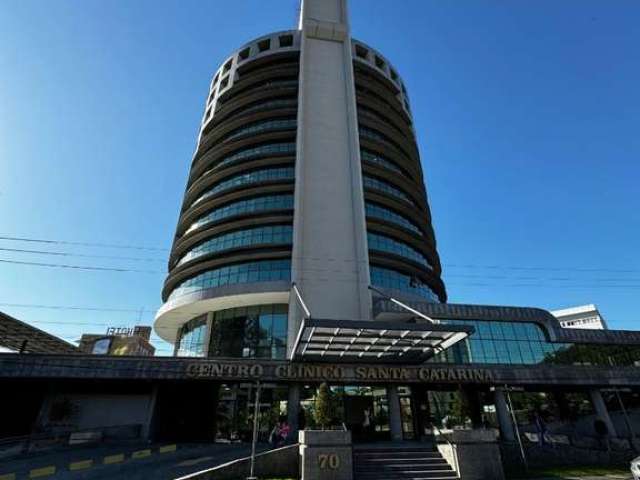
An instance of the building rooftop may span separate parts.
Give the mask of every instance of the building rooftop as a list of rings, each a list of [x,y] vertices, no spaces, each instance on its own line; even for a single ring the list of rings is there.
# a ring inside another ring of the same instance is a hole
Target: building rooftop
[[[57,337],[10,316],[0,311],[0,347],[7,350],[17,352],[22,350],[25,353],[43,353],[50,354],[54,353],[58,354],[79,353],[79,348]]]

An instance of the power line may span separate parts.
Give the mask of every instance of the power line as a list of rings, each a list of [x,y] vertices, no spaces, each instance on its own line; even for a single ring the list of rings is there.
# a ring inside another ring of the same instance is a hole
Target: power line
[[[6,235],[0,236],[0,240],[4,240],[28,242],[52,244],[98,247],[139,250],[162,251],[166,251],[169,249],[163,248],[121,244],[100,243],[92,242],[87,242],[71,241],[48,239],[11,236]]]
[[[80,270],[101,271],[136,273],[155,274],[167,274],[163,271],[149,270],[132,269],[112,267],[90,266],[63,264],[58,264],[38,262],[18,261],[14,260],[0,259],[0,263],[35,266],[54,268],[59,268]]]
[[[148,270],[125,268],[82,265],[62,264],[10,260],[6,259],[0,259],[0,263],[45,267],[50,268],[58,268],[80,270],[135,273],[154,274],[160,274],[165,275],[167,272],[159,270]],[[564,277],[547,278],[539,277],[523,277],[495,276],[477,275],[453,274],[448,277],[456,277],[489,279],[522,280],[557,281],[581,281],[586,280],[598,282],[619,282],[640,281],[640,279],[631,278],[587,279]],[[311,268],[307,269],[297,269],[301,272],[313,272],[352,273],[357,273],[357,271],[332,268]],[[640,288],[640,285],[615,285],[595,284],[588,287],[629,288]],[[316,278],[315,281],[337,281],[347,282],[351,280],[337,279],[320,279]],[[494,286],[512,286],[507,284],[494,284]],[[469,284],[466,286],[473,286],[476,284]],[[587,287],[587,285],[580,285],[580,287]],[[526,286],[536,286],[527,284]]]
[[[113,323],[77,322],[64,321],[48,320],[32,320],[26,323],[30,324],[34,323],[42,324],[65,325],[69,325],[89,327],[89,328],[96,327],[108,327],[113,326]],[[175,331],[177,328],[169,327],[155,326],[154,328],[157,330],[168,330]],[[114,322],[117,323],[127,323],[131,324],[131,322]],[[151,325],[135,325],[138,326],[153,326]],[[158,339],[162,340],[159,336]]]
[[[141,309],[111,307],[95,307],[59,305],[33,304],[13,303],[0,303],[0,306],[8,307],[25,308],[47,309],[66,310],[80,310],[91,311],[114,312],[135,313],[139,313]],[[157,309],[145,309],[141,310],[145,313],[155,313]]]
[[[476,264],[471,263],[467,264],[454,264],[445,263],[442,267],[451,268],[476,269],[513,270],[554,271],[595,272],[624,273],[629,273],[640,272],[640,269],[622,269],[579,267],[549,266],[537,266]],[[159,247],[153,247],[133,245],[92,242],[69,241],[4,235],[0,236],[0,240],[4,240],[53,244],[97,247],[127,249],[155,251],[167,251],[170,249]],[[358,263],[358,260],[341,259],[337,258],[311,257],[305,256],[300,258],[312,260],[348,263]],[[135,260],[164,261],[160,259],[144,259],[133,257],[113,257],[114,259]],[[46,252],[24,250],[24,252],[44,253]],[[97,258],[111,258],[107,256],[94,256]],[[12,249],[0,248],[0,250],[12,251]],[[69,253],[68,255],[81,256],[80,254],[73,254]],[[18,248],[13,250],[20,251]],[[65,255],[68,253],[61,253]]]
[[[122,256],[101,255],[85,254],[66,252],[49,251],[41,250],[19,249],[0,247],[0,251],[4,251],[18,253],[24,253],[48,255],[61,256],[83,257],[88,258],[96,258],[120,260],[154,262],[165,262],[165,259],[132,257]]]
[[[522,270],[545,271],[563,271],[586,272],[627,273],[635,273],[640,272],[638,269],[618,269],[596,268],[568,267],[561,267],[521,266],[491,265],[473,264],[443,264],[443,267],[452,268],[485,269]]]

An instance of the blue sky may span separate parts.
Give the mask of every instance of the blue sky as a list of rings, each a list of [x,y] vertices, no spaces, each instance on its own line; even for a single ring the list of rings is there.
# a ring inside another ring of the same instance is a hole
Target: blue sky
[[[409,90],[444,273],[451,302],[535,306],[549,309],[596,302],[613,328],[639,328],[637,309],[640,292],[640,187],[640,24],[640,3],[634,0],[409,1],[351,0],[352,34],[383,52],[397,68]],[[109,325],[150,324],[158,305],[170,245],[211,76],[229,52],[265,32],[294,28],[298,0],[214,2],[170,1],[0,0],[0,235],[149,247],[133,249],[0,241],[0,248],[29,249],[133,259],[56,256],[0,250],[0,260],[120,267],[144,272],[93,272],[0,263],[0,310],[73,341],[84,331],[102,331]],[[38,308],[34,305],[89,307],[123,310],[111,311]]]

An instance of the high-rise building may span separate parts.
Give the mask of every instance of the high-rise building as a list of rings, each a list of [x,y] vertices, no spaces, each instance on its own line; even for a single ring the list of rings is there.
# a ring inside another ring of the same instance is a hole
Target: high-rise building
[[[304,315],[302,301],[313,318],[344,320],[372,320],[372,287],[399,299],[444,303],[446,297],[407,90],[399,72],[382,53],[350,37],[344,1],[303,2],[299,29],[268,34],[243,45],[227,58],[213,75],[169,261],[169,272],[162,294],[164,303],[157,315],[156,330],[161,337],[176,344],[176,355],[284,358],[294,345]],[[301,296],[290,294],[295,283]]]
[[[0,436],[28,435],[35,424],[39,433],[58,430],[62,419],[66,428],[137,427],[141,437],[158,442],[213,441],[230,442],[268,439],[285,417],[294,436],[296,429],[326,425],[315,414],[314,396],[323,382],[334,395],[331,423],[350,430],[354,442],[426,440],[428,454],[441,427],[481,428],[483,433],[452,438],[491,440],[487,426],[499,428],[501,439],[515,445],[520,432],[535,432],[539,418],[558,418],[548,425],[550,434],[565,434],[578,413],[577,439],[597,418],[603,421],[612,440],[628,431],[608,412],[628,401],[640,406],[640,331],[562,328],[558,320],[572,322],[592,316],[595,307],[552,313],[538,308],[447,303],[406,89],[398,72],[382,54],[350,37],[344,0],[303,0],[299,29],[266,35],[246,44],[225,60],[213,77],[169,262],[169,271],[155,325],[158,335],[174,344],[177,358],[129,356],[142,353],[112,342],[136,331],[111,330],[80,346],[83,352],[125,354],[116,356],[88,355],[0,313],[0,345],[24,354],[0,354],[0,390],[12,392],[7,408],[0,409]],[[369,460],[382,450],[361,451],[341,465],[387,478],[406,474],[406,445],[397,445],[384,455],[395,463],[381,473]],[[412,476],[457,478],[471,448],[458,449],[451,466],[444,458],[410,466]],[[62,400],[78,413],[62,418],[50,410]],[[512,407],[535,415],[516,416]],[[485,478],[502,478],[487,469]],[[293,460],[290,476],[300,471]],[[499,467],[500,460],[485,462]]]

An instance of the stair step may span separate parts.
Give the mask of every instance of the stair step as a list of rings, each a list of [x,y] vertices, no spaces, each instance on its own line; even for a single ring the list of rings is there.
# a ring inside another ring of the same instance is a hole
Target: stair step
[[[365,452],[369,453],[374,452],[385,452],[389,453],[404,452],[409,452],[407,453],[416,452],[433,452],[437,453],[437,449],[433,447],[396,447],[385,447],[377,448],[354,448],[354,453],[358,453]]]
[[[357,464],[356,469],[360,471],[379,471],[380,469],[401,470],[418,470],[449,469],[451,468],[446,461],[436,463],[404,464],[371,465],[367,465]]]
[[[355,448],[353,452],[354,470],[354,480],[447,480],[459,478],[457,474],[438,450],[426,444],[424,447],[387,447]]]
[[[382,475],[366,476],[356,475],[355,478],[357,480],[448,480],[452,478],[458,478],[454,471],[447,475],[440,475],[425,477],[398,476],[390,477],[387,475]]]
[[[443,478],[458,478],[456,472],[438,472],[418,473],[412,474],[408,473],[404,474],[398,474],[394,473],[392,477],[387,473],[383,472],[372,474],[363,474],[355,472],[354,478],[357,480],[401,480],[410,479],[414,480],[421,479],[429,479],[431,480]]]
[[[356,462],[360,465],[367,465],[374,468],[378,468],[385,465],[436,465],[440,463],[448,463],[444,458],[406,458],[402,459],[392,458],[375,458],[377,459],[372,459],[361,462]]]
[[[355,457],[378,457],[384,455],[384,456],[403,457],[414,457],[419,456],[432,457],[436,457],[441,456],[440,452],[434,451],[409,452],[403,451],[399,451],[391,452],[387,451],[375,452],[376,451],[359,452],[355,451],[354,454]]]

